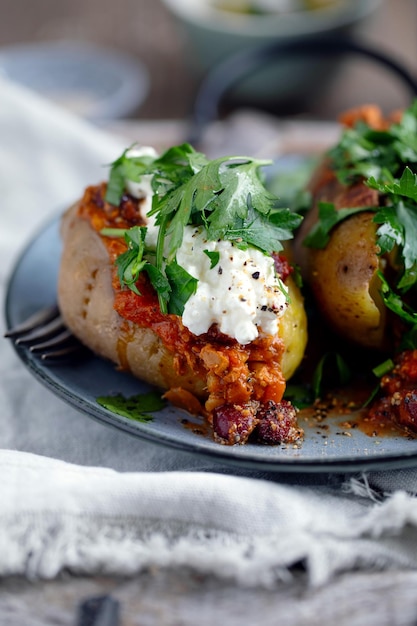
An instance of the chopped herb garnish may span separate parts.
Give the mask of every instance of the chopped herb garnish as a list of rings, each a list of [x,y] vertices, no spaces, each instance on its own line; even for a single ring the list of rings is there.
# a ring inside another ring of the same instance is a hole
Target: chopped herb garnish
[[[399,350],[400,351],[417,349],[417,323],[410,327],[407,331],[403,333],[400,343]]]
[[[140,295],[136,285],[140,273],[146,264],[147,260],[143,260],[143,256],[145,248],[145,244],[146,228],[136,226],[124,232],[124,237],[128,247],[127,251],[116,259],[116,263],[119,281],[122,286],[126,285],[137,294]]]
[[[220,253],[217,251],[210,251],[206,249],[202,251],[207,255],[210,260],[210,269],[212,269],[219,263],[220,257]]]
[[[148,422],[154,420],[150,412],[158,411],[164,408],[166,404],[159,393],[153,392],[134,395],[126,398],[121,393],[113,396],[101,396],[96,399],[97,403],[112,412],[136,421],[143,422]]]
[[[313,375],[312,384],[313,393],[315,398],[320,398],[324,391],[324,385],[325,373],[331,374],[338,379],[336,382],[344,385],[348,383],[351,378],[351,372],[344,358],[338,353],[333,352],[325,353],[316,367]]]
[[[128,154],[131,148],[127,148],[118,159],[111,164],[111,170],[107,186],[106,201],[117,206],[119,205],[122,196],[125,190],[126,180],[130,180],[134,182],[140,182],[141,178],[146,172],[148,166],[153,160],[153,156],[129,157]]]
[[[167,277],[171,286],[171,292],[169,301],[168,312],[173,314],[180,315],[183,313],[185,302],[196,292],[198,280],[192,276],[175,261],[173,261],[165,267]]]
[[[372,373],[378,378],[381,378],[388,373],[394,368],[394,363],[392,359],[388,359],[376,366],[372,369]]]
[[[372,369],[374,376],[380,379],[394,369],[394,362],[390,359],[386,359],[385,361],[379,364]],[[377,396],[381,389],[380,382],[373,388],[365,402],[363,403],[362,408],[365,408],[370,405]]]
[[[176,254],[183,241],[184,228],[189,225],[204,228],[207,241],[228,240],[239,248],[256,247],[266,254],[283,250],[282,242],[292,238],[294,229],[298,227],[302,218],[288,209],[280,207],[276,196],[265,187],[260,172],[261,167],[271,162],[245,157],[226,157],[210,160],[186,143],[169,149],[159,157],[141,156],[129,157],[129,149],[112,164],[106,198],[108,202],[118,205],[125,190],[127,181],[139,182],[144,175],[152,176],[152,207],[147,216],[154,216],[158,231],[156,250],[148,250],[145,243],[146,231],[145,227],[135,227],[124,234],[129,249],[116,260],[121,284],[138,293],[137,282],[140,273],[145,270],[158,294],[161,311],[181,315],[188,298],[196,291],[197,281],[177,264]],[[208,254],[213,268],[219,261],[218,252]]]
[[[302,409],[311,406],[314,400],[311,388],[305,384],[302,383],[298,384],[287,384],[284,397],[292,403],[292,404],[299,409]]]
[[[397,315],[404,321],[414,326],[417,324],[417,312],[408,306],[403,300],[390,286],[380,271],[378,274],[381,281],[381,294],[386,307],[388,308]]]

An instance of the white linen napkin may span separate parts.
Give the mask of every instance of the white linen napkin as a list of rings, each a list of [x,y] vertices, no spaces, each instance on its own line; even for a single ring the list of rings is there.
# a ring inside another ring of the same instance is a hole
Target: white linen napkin
[[[63,402],[33,378],[18,359],[8,340],[0,340],[0,575],[22,574],[31,577],[54,577],[65,567],[76,573],[132,574],[148,566],[189,566],[200,571],[234,579],[245,585],[270,585],[289,574],[294,564],[305,564],[312,584],[321,584],[338,572],[360,568],[417,567],[417,470],[386,472],[351,478],[313,475],[303,476],[272,475],[228,469],[200,457],[144,442],[96,423]],[[6,80],[0,79],[0,292],[3,301],[7,279],[17,257],[34,231],[50,217],[76,199],[86,185],[105,178],[104,166],[120,154],[125,142],[102,132],[79,119]]]

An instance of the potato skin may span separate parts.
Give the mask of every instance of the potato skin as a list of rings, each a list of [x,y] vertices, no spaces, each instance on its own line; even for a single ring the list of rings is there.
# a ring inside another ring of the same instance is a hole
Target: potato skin
[[[162,389],[173,387],[182,387],[201,398],[205,396],[205,381],[198,379],[190,369],[181,375],[176,372],[174,366],[174,355],[166,349],[158,336],[150,328],[142,328],[120,317],[113,307],[114,299],[111,274],[112,270],[107,251],[100,237],[91,227],[89,222],[77,216],[78,205],[73,205],[63,217],[61,232],[64,243],[58,282],[58,303],[64,320],[69,329],[86,345],[97,354],[114,362],[120,369],[129,371],[135,376]]]
[[[284,342],[285,348],[281,364],[282,371],[286,380],[291,378],[300,364],[303,358],[307,342],[308,335],[307,328],[307,317],[304,306],[304,301],[300,291],[291,276],[286,279],[286,285],[289,291],[290,304],[283,316],[280,319],[278,334]]]
[[[93,229],[88,221],[78,217],[78,202],[64,214],[61,227],[63,246],[58,282],[58,303],[64,320],[69,329],[87,346],[97,354],[114,362],[118,368],[129,371],[135,376],[164,390],[172,388],[183,388],[203,400],[207,396],[205,372],[196,372],[188,368],[180,375],[176,370],[174,362],[175,355],[165,347],[161,339],[149,328],[139,326],[121,317],[114,309],[114,293],[112,285],[112,269],[107,250],[99,234]],[[281,320],[279,335],[284,340],[286,348],[282,361],[282,370],[286,379],[292,375],[303,357],[307,338],[307,322],[301,292],[290,277],[287,281],[290,293],[291,303]]]
[[[324,249],[305,248],[303,240],[318,219],[318,202],[332,202],[337,210],[346,207],[374,206],[378,204],[377,192],[360,183],[347,187],[338,182],[330,171],[327,163],[323,163],[311,182],[310,189],[313,195],[314,205],[306,217],[296,238],[295,253],[296,262],[300,264],[303,275],[310,286],[321,313],[335,331],[347,340],[368,348],[381,349],[385,347],[386,309],[379,292],[380,280],[376,272],[382,267],[376,242],[376,225],[373,221],[374,212],[362,212],[348,218],[333,229],[329,242]]]

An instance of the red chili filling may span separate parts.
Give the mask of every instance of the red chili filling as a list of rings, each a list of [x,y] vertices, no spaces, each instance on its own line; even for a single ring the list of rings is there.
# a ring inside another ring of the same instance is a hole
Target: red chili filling
[[[393,370],[388,374],[382,377],[381,382],[381,392],[382,396],[373,404],[369,412],[370,417],[388,417],[392,418],[401,426],[411,430],[417,433],[417,350],[407,350],[399,354]]]

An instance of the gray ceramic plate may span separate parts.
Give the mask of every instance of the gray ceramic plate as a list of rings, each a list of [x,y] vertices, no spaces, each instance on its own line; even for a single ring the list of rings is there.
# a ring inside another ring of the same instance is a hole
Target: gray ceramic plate
[[[155,414],[154,420],[148,423],[136,422],[109,412],[95,401],[98,396],[120,393],[126,396],[149,390],[148,386],[126,374],[116,371],[111,364],[94,356],[79,364],[54,366],[43,363],[24,347],[16,346],[17,353],[34,376],[53,392],[86,415],[134,436],[179,449],[210,457],[216,461],[242,467],[280,472],[337,472],[403,468],[417,465],[417,439],[412,440],[400,435],[377,437],[368,436],[358,428],[345,429],[346,416],[327,418],[326,429],[313,421],[302,423],[305,430],[305,439],[301,447],[285,446],[270,447],[253,444],[232,447],[216,444],[207,436],[197,434],[183,423],[189,416],[171,406]],[[60,242],[58,232],[59,217],[40,232],[26,248],[16,266],[9,283],[6,302],[6,317],[8,328],[16,325],[41,308],[54,304],[56,300],[56,283],[60,252]]]

